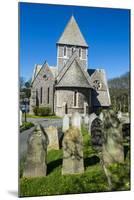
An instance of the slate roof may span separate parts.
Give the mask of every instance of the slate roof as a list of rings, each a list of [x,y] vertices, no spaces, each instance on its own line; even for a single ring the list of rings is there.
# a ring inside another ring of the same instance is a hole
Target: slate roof
[[[94,106],[110,106],[111,104],[110,96],[108,87],[107,80],[106,76],[105,71],[104,69],[98,69],[93,72],[95,73],[92,73],[90,77],[91,77],[91,80],[92,84],[93,84],[95,80],[99,80],[102,84],[101,88],[99,90],[95,91],[94,89],[93,94],[92,98],[93,97],[92,101]]]
[[[49,68],[51,71],[55,79],[57,77],[58,73],[58,68],[55,66],[49,66]]]
[[[37,64],[36,63],[33,71],[31,84],[33,82],[38,73],[42,67],[42,65]]]
[[[87,72],[83,66],[81,65],[80,60],[78,56],[76,50],[71,57],[69,59],[56,78],[57,82],[56,87],[79,87],[88,88],[92,88],[91,81],[89,76]]]
[[[75,16],[72,16],[69,21],[64,30],[58,42],[56,43],[59,44],[63,44],[74,45],[79,46],[88,47],[88,46],[82,34],[76,21],[74,17]]]

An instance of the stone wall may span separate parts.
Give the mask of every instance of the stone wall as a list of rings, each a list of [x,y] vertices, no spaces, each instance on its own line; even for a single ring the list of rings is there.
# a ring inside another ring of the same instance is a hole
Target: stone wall
[[[52,111],[53,111],[54,107],[53,109],[53,103],[54,87],[54,78],[52,73],[47,64],[44,66],[43,66],[41,70],[35,79],[32,85],[32,89],[30,90],[34,91],[35,94],[36,92],[36,100],[33,101],[33,100],[30,102],[35,102],[33,103],[36,104],[31,106],[36,106],[37,104],[37,100],[40,108],[41,107],[47,106],[51,107]],[[41,100],[41,87],[42,89],[42,103]],[[48,87],[49,89],[49,102],[48,99]],[[31,97],[32,99],[32,94]],[[32,110],[31,111],[32,113]]]
[[[88,57],[87,52],[87,48],[83,47],[76,47],[68,45],[66,45],[66,47],[67,55],[65,56],[63,55],[64,49],[65,46],[63,45],[58,45],[57,50],[57,65],[59,69],[57,70],[60,71],[67,61],[72,55],[72,48],[74,48],[77,52],[79,57],[79,49],[81,49],[81,55],[80,59],[81,63],[84,67],[87,67],[87,58],[88,60],[87,55]]]
[[[84,113],[84,102],[86,102],[90,108],[91,104],[90,106],[90,91],[89,89],[79,88],[78,89],[72,88],[63,88],[61,89],[57,89],[55,92],[55,111],[56,115],[61,116],[63,116],[65,113],[65,108],[67,111],[66,115],[67,114],[71,114],[75,112]],[[75,105],[74,107],[74,92],[77,91],[76,107]],[[64,107],[66,106],[67,108]]]

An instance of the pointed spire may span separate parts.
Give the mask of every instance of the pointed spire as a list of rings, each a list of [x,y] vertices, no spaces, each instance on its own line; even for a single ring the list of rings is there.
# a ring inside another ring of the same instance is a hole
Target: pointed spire
[[[59,44],[66,44],[70,45],[81,46],[88,47],[88,46],[83,36],[77,23],[75,19],[73,13],[72,15],[62,34],[58,42],[56,43]]]

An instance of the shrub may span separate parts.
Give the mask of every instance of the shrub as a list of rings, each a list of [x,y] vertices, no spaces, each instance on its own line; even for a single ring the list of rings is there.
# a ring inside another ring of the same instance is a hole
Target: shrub
[[[34,126],[35,125],[31,122],[23,122],[22,126],[20,128],[20,132],[21,132],[30,128]]]
[[[47,116],[51,115],[51,108],[49,107],[40,107],[38,110],[38,115],[41,116]]]
[[[37,106],[36,105],[33,109],[34,114],[37,116],[38,116],[39,112],[39,107]]]

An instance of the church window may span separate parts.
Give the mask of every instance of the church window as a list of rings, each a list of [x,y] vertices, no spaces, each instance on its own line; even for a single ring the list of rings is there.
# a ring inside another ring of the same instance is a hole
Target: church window
[[[48,91],[47,102],[49,105],[49,96],[50,90],[49,92],[49,88],[48,86]]]
[[[39,106],[38,95],[38,90],[36,90],[36,106]]]
[[[82,50],[83,49],[79,48],[79,56],[81,59],[82,55]]]
[[[40,102],[42,105],[42,86],[40,89]]]
[[[64,46],[64,56],[67,56],[67,48],[68,47]]]
[[[75,108],[78,104],[78,92],[76,90],[74,93],[74,106]]]
[[[72,56],[75,50],[74,46],[73,48],[72,46]]]

